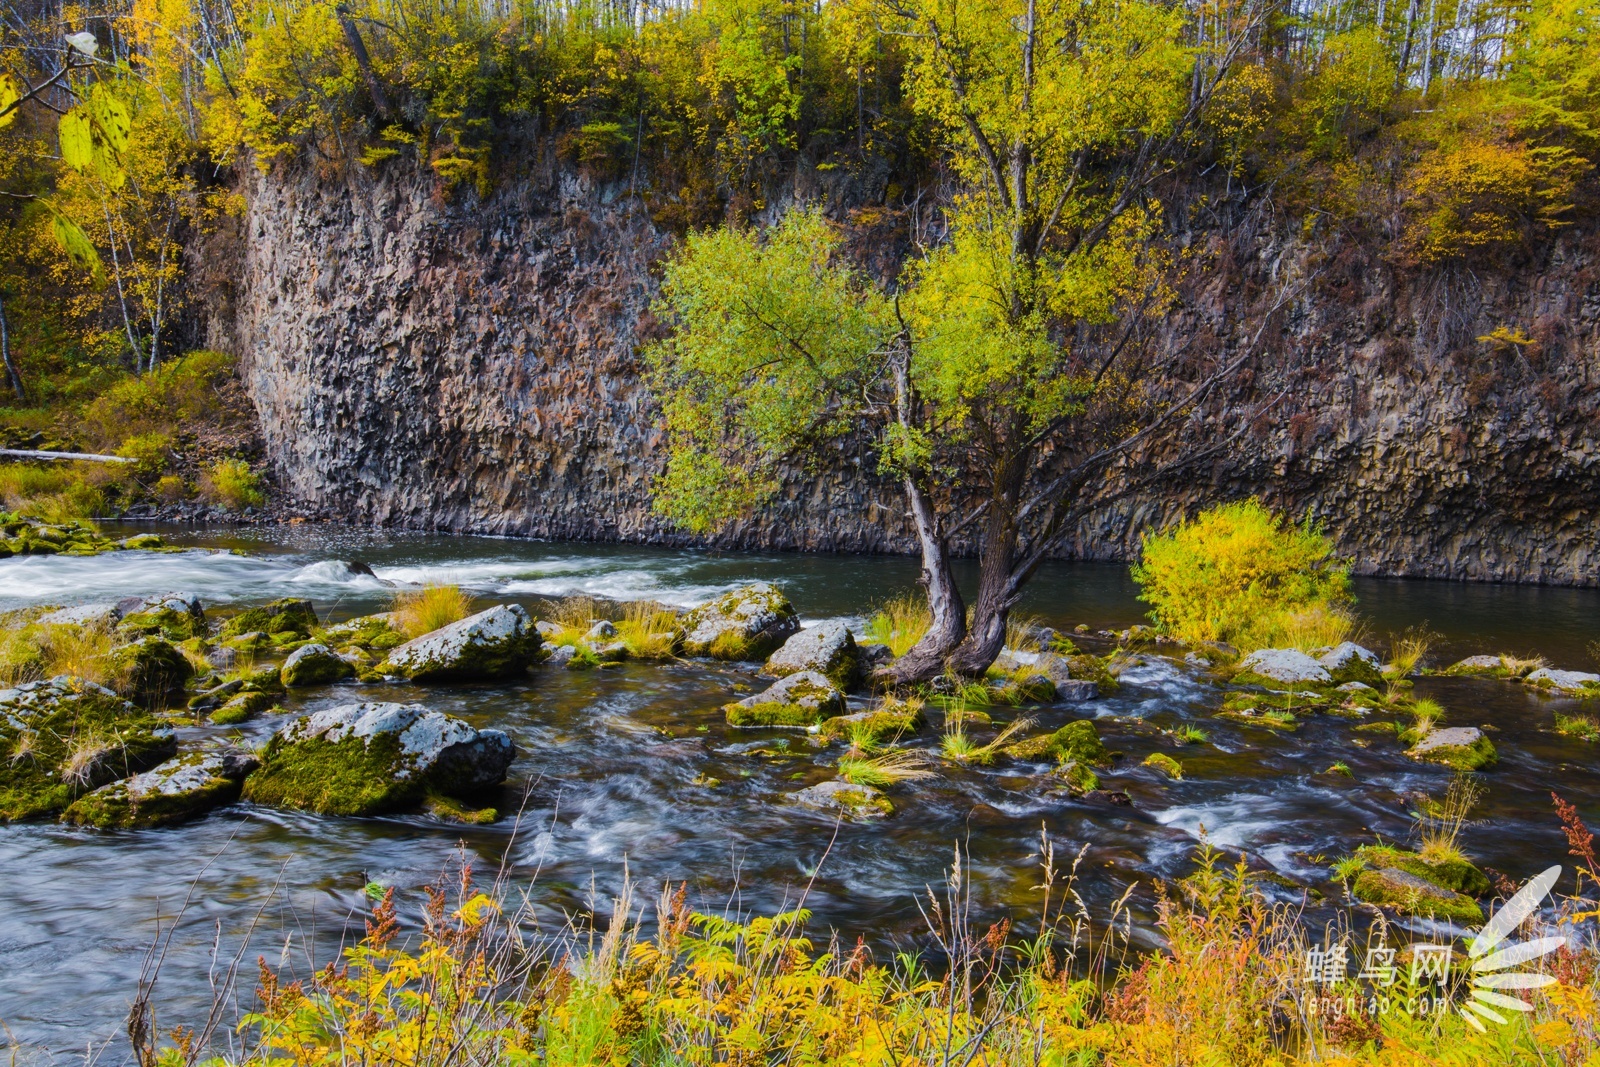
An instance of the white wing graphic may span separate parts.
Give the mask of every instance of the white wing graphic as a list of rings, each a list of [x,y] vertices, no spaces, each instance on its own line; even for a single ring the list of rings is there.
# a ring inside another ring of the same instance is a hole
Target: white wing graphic
[[[1514,972],[1506,974],[1491,973],[1539,959],[1566,945],[1565,936],[1538,938],[1497,951],[1492,951],[1540,907],[1563,870],[1557,864],[1533,878],[1494,915],[1471,944],[1468,951],[1473,977],[1470,999],[1461,1006],[1462,1017],[1480,1032],[1486,1031],[1481,1018],[1502,1025],[1509,1021],[1494,1008],[1517,1012],[1530,1012],[1534,1007],[1522,998],[1492,991],[1498,989],[1538,989],[1557,982],[1555,977],[1547,974]]]

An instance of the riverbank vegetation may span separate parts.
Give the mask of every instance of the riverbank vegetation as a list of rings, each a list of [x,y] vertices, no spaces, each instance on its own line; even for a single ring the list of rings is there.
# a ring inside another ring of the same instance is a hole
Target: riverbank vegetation
[[[239,511],[264,505],[263,478],[249,463],[257,448],[253,414],[237,376],[235,360],[220,353],[199,350],[138,375],[110,370],[82,386],[61,382],[59,391],[41,391],[36,404],[0,408],[0,441],[8,448],[114,455],[129,463],[37,461],[19,457],[0,460],[0,503],[9,511],[54,523],[114,514],[137,504],[157,506],[196,501]]]
[[[1450,992],[1401,960],[1388,983],[1370,988],[1353,972],[1307,974],[1307,953],[1351,936],[1348,930],[1307,931],[1291,905],[1269,903],[1255,874],[1207,845],[1198,849],[1191,874],[1159,895],[1160,952],[1135,952],[1126,940],[1122,900],[1096,925],[1073,888],[1082,854],[1063,866],[1043,841],[1039,914],[1027,925],[977,923],[959,849],[947,882],[926,905],[930,939],[947,966],[907,951],[883,962],[865,942],[816,941],[803,894],[790,911],[759,917],[697,913],[686,903],[686,887],[665,886],[652,908],[628,884],[607,915],[575,916],[563,931],[546,934],[502,884],[479,890],[469,874],[429,889],[419,922],[407,922],[395,891],[375,884],[365,939],[338,964],[297,979],[261,964],[254,1007],[243,1019],[225,1063],[332,1064],[361,1059],[415,1063],[665,1064],[754,1062],[1059,1065],[1276,1064],[1583,1064],[1600,1048],[1592,1025],[1598,955],[1584,925],[1570,927],[1569,945],[1539,967],[1550,984],[1521,993],[1533,1010],[1485,1028],[1455,1009]],[[195,1061],[214,1034],[178,1029],[164,1049],[149,1027],[149,1000],[140,998],[128,1026],[141,1061],[177,1066]],[[1569,897],[1560,912],[1575,918],[1583,902]]]

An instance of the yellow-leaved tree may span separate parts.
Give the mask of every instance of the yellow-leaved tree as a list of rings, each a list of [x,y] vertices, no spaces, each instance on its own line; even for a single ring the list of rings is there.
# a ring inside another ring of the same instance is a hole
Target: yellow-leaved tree
[[[1038,567],[1103,491],[1107,469],[1136,460],[1193,414],[1248,354],[1182,363],[1143,341],[1148,318],[1168,302],[1167,262],[1151,238],[1163,220],[1156,182],[1199,152],[1201,119],[1260,24],[1262,10],[1248,4],[1211,13],[1203,44],[1186,9],[1157,3],[1042,5],[1033,0],[884,0],[877,17],[910,45],[907,97],[934,122],[960,189],[936,233],[887,292],[841,262],[839,234],[817,210],[796,210],[766,234],[726,229],[693,236],[666,266],[660,312],[674,332],[649,353],[672,437],[671,465],[658,486],[658,508],[690,530],[711,531],[762,503],[775,488],[781,464],[844,437],[868,438],[880,470],[900,480],[921,551],[932,627],[882,680],[905,684],[943,673],[981,674],[1002,648],[1008,615]],[[951,571],[951,540],[975,540],[981,574],[970,618]]]

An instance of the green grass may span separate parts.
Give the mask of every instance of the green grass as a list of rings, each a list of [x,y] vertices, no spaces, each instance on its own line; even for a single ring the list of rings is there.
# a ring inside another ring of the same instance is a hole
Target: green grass
[[[925,598],[918,592],[902,594],[885,602],[870,617],[862,633],[866,640],[883,644],[897,657],[902,656],[918,643],[930,627],[932,619]]]
[[[468,617],[472,612],[472,601],[470,596],[455,585],[438,584],[424,586],[418,590],[402,592],[395,597],[391,607],[393,614],[392,625],[409,638],[414,639]]]
[[[1572,715],[1555,713],[1555,731],[1562,736],[1570,737],[1589,742],[1600,740],[1600,721],[1595,716],[1582,714]]]
[[[837,766],[838,777],[852,784],[884,788],[903,782],[937,777],[937,773],[928,766],[926,757],[919,753],[903,750],[868,757],[847,755],[839,759]]]

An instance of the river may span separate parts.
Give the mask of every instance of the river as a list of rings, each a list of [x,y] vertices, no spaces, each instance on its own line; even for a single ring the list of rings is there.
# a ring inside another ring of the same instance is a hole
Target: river
[[[1041,729],[1093,715],[1107,746],[1126,755],[1103,779],[1133,803],[1067,799],[1013,767],[942,769],[939,777],[892,788],[897,814],[879,824],[845,824],[783,804],[783,794],[825,777],[838,750],[817,752],[793,732],[727,730],[718,707],[754,681],[753,670],[697,661],[586,672],[537,669],[515,683],[427,688],[354,684],[303,691],[284,701],[291,713],[362,699],[415,701],[511,733],[519,750],[507,796],[524,798],[521,816],[466,829],[417,816],[342,820],[236,805],[184,826],[112,834],[48,824],[0,826],[0,1016],[23,1063],[65,1061],[108,1039],[108,1062],[120,1061],[125,1044],[115,1039],[157,929],[185,903],[155,990],[160,1026],[196,1021],[208,1010],[213,940],[229,958],[250,930],[245,954],[304,975],[331,959],[359,926],[368,882],[392,885],[414,920],[423,888],[464,855],[486,876],[502,867],[553,922],[611,898],[627,871],[648,891],[666,880],[689,882],[691,901],[703,910],[769,911],[794,902],[805,886],[817,929],[867,937],[878,950],[927,947],[915,896],[940,879],[957,843],[968,853],[976,913],[985,918],[1032,913],[1041,827],[1064,858],[1085,849],[1078,886],[1091,912],[1104,911],[1131,885],[1140,943],[1150,945],[1155,882],[1183,876],[1201,836],[1283,876],[1270,890],[1285,899],[1307,899],[1314,922],[1338,913],[1327,864],[1377,836],[1404,842],[1413,832],[1409,795],[1444,792],[1450,772],[1407,760],[1393,741],[1357,746],[1347,721],[1322,716],[1283,736],[1213,717],[1221,691],[1180,663],[1153,655],[1125,672],[1116,695],[1034,711]],[[163,534],[191,551],[0,560],[0,608],[186,590],[217,609],[303,595],[331,620],[382,610],[396,588],[435,580],[460,583],[486,604],[579,594],[690,605],[754,579],[778,582],[806,620],[864,617],[874,603],[914,585],[915,562],[893,557],[727,554],[303,527]],[[1552,713],[1573,706],[1494,680],[1422,679],[1416,685],[1446,707],[1446,724],[1489,726],[1501,756],[1464,842],[1474,860],[1519,880],[1567,857],[1549,795],[1556,789],[1592,818],[1600,812],[1594,749],[1551,733]],[[1355,588],[1374,643],[1421,623],[1443,636],[1428,659],[1438,665],[1478,652],[1540,653],[1558,667],[1592,669],[1587,645],[1600,639],[1600,590],[1358,579]],[[1023,609],[1059,629],[1125,627],[1143,617],[1125,566],[1058,562],[1043,568]],[[1156,729],[1197,722],[1211,743],[1174,751]],[[271,717],[236,727],[186,728],[181,737],[238,731],[258,742],[282,722]],[[1179,756],[1186,775],[1172,782],[1139,764],[1155,750]],[[341,560],[367,562],[377,577],[352,576]],[[787,746],[791,757],[756,757],[750,750]],[[1349,765],[1351,777],[1322,773],[1337,759]],[[694,782],[702,773],[723,781],[712,790]]]

